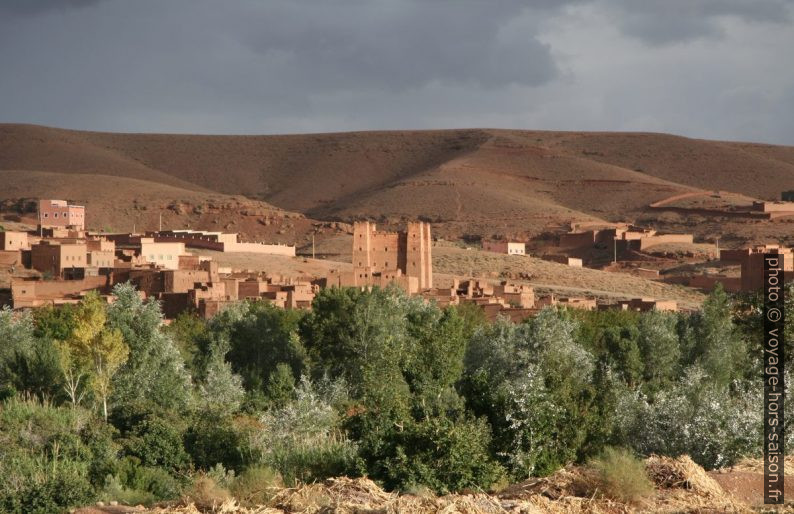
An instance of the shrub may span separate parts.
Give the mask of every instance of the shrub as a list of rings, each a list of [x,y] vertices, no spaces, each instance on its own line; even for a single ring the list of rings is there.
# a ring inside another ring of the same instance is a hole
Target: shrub
[[[183,490],[183,484],[165,470],[157,467],[143,466],[136,457],[126,457],[120,461],[118,471],[115,478],[125,490],[141,493],[150,493],[153,501],[177,499]]]
[[[627,450],[618,448],[605,448],[600,455],[590,460],[589,465],[596,473],[596,485],[599,492],[608,497],[624,502],[635,503],[652,494],[654,490],[653,485],[647,475],[644,463]]]
[[[297,390],[296,399],[282,408],[269,411],[262,416],[261,421],[264,428],[255,436],[255,444],[262,454],[262,459],[264,463],[280,473],[286,483],[291,485],[298,481],[307,482],[350,473],[356,468],[357,458],[357,446],[346,437],[340,428],[338,415],[331,405],[331,399],[322,398],[311,382],[304,378]]]
[[[735,391],[712,383],[709,376],[699,367],[690,368],[685,378],[669,389],[657,393],[653,401],[639,394],[622,396],[616,412],[618,424],[615,438],[621,445],[632,448],[641,455],[659,454],[674,457],[688,453],[695,462],[707,469],[729,466],[744,456],[752,456],[760,454],[761,431],[763,426],[761,414],[757,406],[761,404],[760,387],[742,387],[735,383]]]
[[[194,463],[198,469],[208,470],[220,463],[224,468],[240,471],[247,465],[255,461],[257,456],[251,447],[249,434],[251,429],[243,423],[236,423],[228,418],[216,418],[208,417],[197,420],[188,430],[185,435],[184,444]]]
[[[100,499],[107,502],[115,501],[125,505],[150,505],[156,501],[156,497],[151,492],[128,488],[123,485],[119,477],[115,475],[109,475],[106,480],[105,486],[99,496]]]
[[[184,495],[186,499],[195,503],[199,508],[206,509],[211,509],[221,504],[225,501],[231,498],[229,491],[217,484],[213,478],[205,474],[201,474],[195,478],[190,488]]]
[[[145,419],[136,424],[124,440],[123,445],[125,453],[138,458],[143,466],[159,466],[174,471],[183,469],[189,464],[189,458],[183,446],[183,433],[172,421],[153,416]]]
[[[60,408],[35,400],[24,400],[13,398],[4,402],[0,408],[0,512],[55,512],[90,502],[95,498],[96,484],[102,484],[99,474],[106,471],[115,454],[115,449],[110,438],[110,430],[94,429],[89,427],[102,423],[82,409]]]
[[[269,467],[263,466],[255,466],[245,470],[241,475],[235,478],[232,482],[231,491],[234,497],[242,504],[248,506],[264,505],[271,499],[274,493],[274,489],[283,485],[282,479],[278,473]]]
[[[15,488],[0,487],[0,508],[1,512],[30,514],[35,513],[46,514],[63,511],[73,507],[87,504],[95,500],[95,491],[88,479],[87,466],[83,463],[72,461],[62,461],[46,459],[32,459],[26,462],[6,463],[11,465],[3,470],[9,472],[8,467],[16,468],[17,472],[25,469],[26,473],[6,475],[5,480],[16,482],[19,487]]]
[[[417,422],[411,422],[401,430],[397,429],[390,432],[381,443],[381,447],[371,454],[377,462],[372,463],[373,476],[382,479],[387,488],[403,490],[426,486],[442,494],[467,488],[487,490],[505,478],[505,470],[489,456],[490,431],[484,420],[454,420],[444,417],[436,417]]]

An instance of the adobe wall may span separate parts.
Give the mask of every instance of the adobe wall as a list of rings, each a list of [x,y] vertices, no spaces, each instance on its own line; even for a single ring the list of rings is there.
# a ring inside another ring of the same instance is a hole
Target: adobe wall
[[[709,291],[713,290],[717,283],[721,283],[725,291],[734,293],[736,292],[740,292],[742,288],[741,277],[730,277],[703,275],[697,275],[690,278],[688,284],[689,287],[700,289],[705,291]]]
[[[210,281],[210,273],[202,270],[168,270],[163,272],[163,286],[164,292],[171,293],[186,293],[193,288],[196,283],[206,283]]]
[[[409,222],[406,234],[406,255],[405,274],[411,277],[418,277],[418,287],[421,289],[430,289],[433,287],[432,266],[432,257],[431,252],[432,242],[429,223],[421,222]]]
[[[743,249],[726,249],[720,250],[720,261],[728,263],[740,263],[747,259],[750,253],[750,248],[745,248]]]
[[[112,268],[114,265],[115,257],[115,253],[111,251],[90,251],[87,255],[87,260],[86,264],[89,266],[104,268]]]
[[[32,300],[50,300],[66,296],[73,295],[92,290],[98,290],[103,293],[108,293],[108,282],[107,277],[102,276],[98,277],[87,277],[81,280],[55,280],[49,281],[27,280],[12,280],[12,293],[14,300],[14,307],[18,308],[17,301],[22,302]]]
[[[259,281],[249,281],[247,280],[238,282],[237,287],[238,293],[238,298],[242,300],[249,298],[260,298],[260,286]]]
[[[164,280],[163,273],[157,270],[131,270],[126,273],[118,274],[115,271],[111,276],[114,284],[129,281],[140,291],[144,293],[148,298],[164,292]]]
[[[178,266],[180,270],[196,270],[200,269],[200,259],[198,255],[180,255],[178,261]]]
[[[296,254],[296,247],[292,246],[276,244],[244,243],[230,243],[220,243],[222,247],[221,251],[233,253],[239,252],[243,252],[263,254],[289,256],[294,257]]]
[[[64,227],[73,226],[83,230],[85,226],[85,210],[84,206],[69,205],[67,202],[59,200],[39,200],[38,211],[39,224],[43,227]]]
[[[560,237],[559,247],[570,248],[590,247],[594,245],[596,241],[596,232],[592,230],[583,232],[562,234]]]
[[[6,251],[0,250],[0,266],[6,267],[17,266],[22,264],[22,253],[19,251]]]
[[[53,274],[59,274],[61,269],[60,256],[60,245],[53,245],[39,244],[33,246],[31,250],[31,267],[36,270],[44,273],[49,272]]]
[[[567,265],[573,267],[582,267],[583,263],[582,259],[578,258],[569,257],[564,255],[552,254],[546,254],[541,257],[542,259],[547,261],[554,262]]]
[[[507,253],[507,242],[495,241],[483,241],[482,246],[483,250],[498,253]]]
[[[185,254],[185,247],[184,243],[171,241],[167,242],[160,242],[141,240],[141,254],[146,260],[164,268],[175,270],[179,268],[179,256]]]
[[[29,249],[29,244],[28,235],[26,232],[0,231],[0,251],[17,251],[25,249]]]
[[[485,241],[483,244],[483,250],[502,254],[515,255],[525,255],[526,252],[525,243],[501,241]]]
[[[640,251],[656,245],[665,244],[693,244],[694,239],[692,234],[665,234],[661,235],[657,235],[640,238]]]
[[[753,207],[757,210],[767,213],[782,213],[780,212],[790,213],[794,212],[794,203],[788,202],[754,202]]]
[[[634,269],[637,276],[644,278],[654,279],[658,279],[660,276],[659,270],[654,269],[650,269],[638,267]]]
[[[187,293],[164,293],[160,295],[159,299],[161,303],[163,314],[166,319],[174,319],[178,317],[180,313],[184,312],[188,309],[189,305],[188,297]]]
[[[764,253],[751,253],[741,266],[741,282],[743,291],[755,291],[763,288],[764,262]],[[783,268],[786,281],[794,280],[794,276],[791,275],[794,270],[794,255],[789,251],[784,250],[782,253],[783,257]]]
[[[230,300],[239,300],[239,281],[236,279],[223,279],[222,281],[225,286],[226,293]]]
[[[430,225],[423,222],[409,222],[405,233],[387,232],[378,232],[374,223],[368,222],[355,222],[354,227],[352,261],[354,269],[351,276],[354,286],[374,285],[375,276],[380,273],[400,270],[405,276],[417,278],[419,289],[433,288]]]

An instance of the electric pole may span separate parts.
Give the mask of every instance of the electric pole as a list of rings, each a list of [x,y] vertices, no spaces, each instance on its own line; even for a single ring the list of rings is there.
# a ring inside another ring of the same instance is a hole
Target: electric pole
[[[614,248],[613,253],[613,262],[616,263],[617,261],[617,239],[616,235],[614,239],[613,237],[613,244]]]

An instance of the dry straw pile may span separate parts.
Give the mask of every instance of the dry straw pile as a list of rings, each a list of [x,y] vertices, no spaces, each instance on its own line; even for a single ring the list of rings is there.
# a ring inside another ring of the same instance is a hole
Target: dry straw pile
[[[540,513],[563,514],[611,514],[643,512],[682,513],[753,512],[750,507],[727,494],[703,469],[686,456],[675,459],[652,456],[645,461],[648,474],[655,486],[654,494],[635,504],[622,503],[605,497],[599,492],[593,471],[585,467],[569,466],[548,477],[532,479],[509,487],[497,494],[457,494],[438,497],[409,495],[386,492],[369,479],[333,478],[324,482],[279,490],[266,506],[251,508],[240,507],[234,500],[227,499],[199,510],[194,504],[170,507],[161,507],[148,511],[159,514],[172,513],[195,514],[201,513],[228,514],[394,514],[398,513],[413,514],[435,513],[440,514],[531,514]]]

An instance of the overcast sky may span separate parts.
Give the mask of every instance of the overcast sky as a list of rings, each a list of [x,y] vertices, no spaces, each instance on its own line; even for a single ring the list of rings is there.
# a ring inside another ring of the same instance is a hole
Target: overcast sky
[[[97,0],[0,0],[0,121],[34,123],[80,129],[137,132],[236,133],[280,133],[388,129],[480,127],[579,130],[617,130],[667,132],[696,137],[794,144],[794,0]]]

